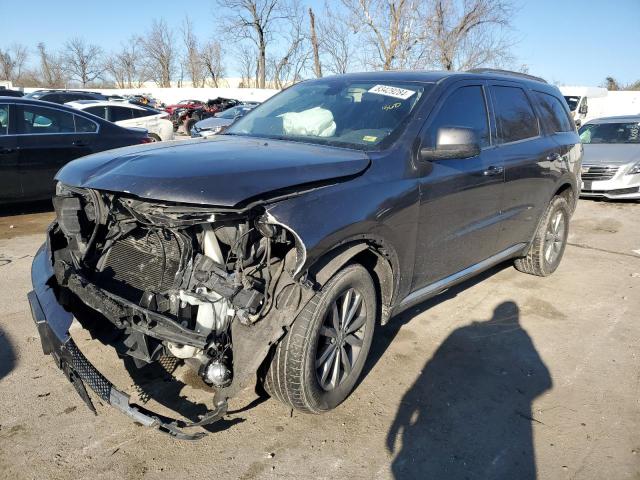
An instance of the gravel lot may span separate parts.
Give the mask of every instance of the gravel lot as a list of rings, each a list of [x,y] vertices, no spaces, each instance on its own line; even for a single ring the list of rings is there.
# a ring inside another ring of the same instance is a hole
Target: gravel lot
[[[552,277],[544,279],[522,274],[505,264],[393,320],[389,325],[378,329],[366,374],[356,391],[339,409],[319,417],[293,413],[274,400],[261,401],[250,391],[231,402],[232,413],[200,442],[182,442],[136,425],[110,407],[97,404],[98,416],[91,414],[50,358],[43,356],[25,296],[30,288],[29,267],[52,212],[0,218],[0,471],[3,478],[229,478],[379,478],[640,479],[640,204],[583,201],[576,211],[563,263]],[[154,407],[173,408],[192,416],[210,396],[194,379],[181,377],[183,383],[157,382],[144,375],[135,376],[137,386],[112,351],[72,330],[82,349],[115,384],[134,393]],[[187,398],[171,404],[170,396],[178,393]]]

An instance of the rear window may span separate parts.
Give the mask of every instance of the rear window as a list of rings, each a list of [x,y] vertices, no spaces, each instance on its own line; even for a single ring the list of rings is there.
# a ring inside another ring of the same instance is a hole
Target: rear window
[[[541,92],[535,92],[535,96],[539,103],[541,114],[541,122],[546,125],[549,130],[553,132],[569,132],[574,130],[573,126],[568,113],[563,106],[559,99],[549,94]]]
[[[507,143],[535,137],[539,135],[539,128],[537,120],[532,107],[525,93],[522,89],[517,87],[497,86],[493,86],[492,90],[495,104],[498,133],[502,143]]]

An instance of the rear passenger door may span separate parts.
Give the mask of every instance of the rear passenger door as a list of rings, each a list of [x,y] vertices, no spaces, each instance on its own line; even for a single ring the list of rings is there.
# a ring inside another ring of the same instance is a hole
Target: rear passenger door
[[[0,103],[0,204],[6,202],[20,200],[22,196],[22,191],[20,179],[18,159],[17,138],[12,130],[15,124],[15,120],[11,117],[13,106],[6,103]]]
[[[544,136],[533,106],[533,101],[527,88],[518,83],[492,81],[490,87],[491,99],[496,120],[498,151],[504,163],[505,173],[505,184],[501,203],[502,217],[502,226],[497,245],[499,251],[504,250],[516,244],[530,242],[539,218],[549,199],[546,193],[555,182],[550,176],[553,160],[558,154],[558,146],[550,137]]]
[[[433,110],[421,135],[421,147],[434,147],[438,129],[444,127],[461,127],[474,129],[481,148],[480,155],[470,158],[421,161],[419,231],[413,282],[413,291],[458,272],[496,254],[496,239],[500,231],[500,200],[502,196],[503,182],[502,160],[493,145],[493,129],[489,113],[484,82],[458,82],[446,92]]]

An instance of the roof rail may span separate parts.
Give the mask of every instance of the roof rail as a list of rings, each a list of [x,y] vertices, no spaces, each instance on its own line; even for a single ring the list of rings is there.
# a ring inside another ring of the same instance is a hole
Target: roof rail
[[[482,73],[491,74],[495,74],[520,77],[544,83],[548,83],[545,79],[535,76],[524,73],[507,70],[488,68],[477,68],[473,69],[467,70],[468,73],[473,73],[484,74]]]

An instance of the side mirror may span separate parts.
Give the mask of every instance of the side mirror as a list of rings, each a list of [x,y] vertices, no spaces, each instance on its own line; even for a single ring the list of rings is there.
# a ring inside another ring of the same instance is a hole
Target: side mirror
[[[480,147],[476,133],[473,129],[458,127],[448,127],[438,129],[437,134],[436,148],[425,147],[420,149],[420,158],[425,161],[451,159],[464,159],[474,157],[480,155]]]
[[[579,113],[584,115],[588,113],[588,105],[585,103],[584,103],[580,106],[579,111]]]

